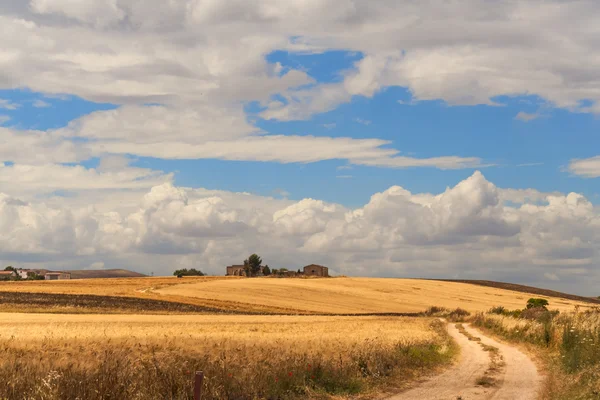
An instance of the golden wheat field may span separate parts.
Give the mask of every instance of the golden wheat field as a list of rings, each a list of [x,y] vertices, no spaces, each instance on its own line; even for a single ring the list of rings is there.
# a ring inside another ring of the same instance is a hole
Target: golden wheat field
[[[505,290],[462,283],[408,279],[362,278],[335,278],[331,279],[233,279],[215,280],[178,285],[173,285],[155,290],[156,292],[167,296],[187,296],[198,299],[226,302],[236,302],[266,307],[270,306],[297,311],[325,313],[393,313],[420,312],[431,306],[439,306],[452,309],[460,307],[470,311],[483,311],[495,306],[503,306],[510,309],[518,309],[523,307],[529,297],[543,297],[549,300],[551,308],[561,310],[571,310],[576,304],[585,305],[574,301]]]
[[[71,315],[3,313],[0,317],[0,398],[62,399],[79,398],[93,399],[158,398],[191,399],[191,378],[197,369],[206,373],[204,399],[300,398],[355,395],[376,390],[386,383],[400,384],[452,360],[453,348],[438,321],[426,318],[287,316],[225,316],[193,315],[164,316],[150,315]]]
[[[292,344],[303,351],[337,352],[337,347],[349,348],[356,344],[369,340],[387,343],[428,341],[434,338],[435,334],[430,328],[430,320],[425,318],[397,317],[335,317],[313,316],[189,315],[85,315],[27,314],[8,313],[0,315],[0,342],[4,343],[12,337],[27,337],[26,343],[38,343],[44,340],[56,341],[99,340],[109,339],[116,340],[124,340],[133,339],[147,341],[167,339],[177,341],[184,346],[191,345],[195,348],[206,346],[212,347],[215,341],[222,342],[235,346],[240,343],[269,344],[276,342]]]
[[[57,281],[0,282],[0,292],[24,292],[62,294],[86,294],[160,300],[217,308],[228,311],[274,313],[401,313],[421,312],[431,306],[451,308],[461,307],[472,312],[487,310],[495,305],[510,309],[522,308],[529,297],[541,297],[549,300],[551,308],[563,311],[570,310],[577,304],[586,309],[590,305],[570,300],[463,283],[409,279],[366,278],[290,279],[215,277],[185,278],[156,277],[146,278],[92,279]],[[27,311],[22,306],[18,311]]]

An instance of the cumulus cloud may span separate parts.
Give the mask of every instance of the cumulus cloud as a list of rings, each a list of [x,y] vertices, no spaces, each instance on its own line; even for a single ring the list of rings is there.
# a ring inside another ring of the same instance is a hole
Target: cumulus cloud
[[[36,255],[51,264],[54,256],[73,266],[90,265],[101,259],[112,266],[128,267],[169,274],[173,265],[192,265],[201,259],[207,272],[221,274],[223,266],[241,260],[251,252],[259,252],[270,265],[296,268],[313,260],[325,263],[334,271],[350,275],[486,278],[536,282],[544,277],[556,287],[571,281],[576,274],[590,292],[598,285],[600,277],[595,266],[599,262],[600,214],[586,198],[576,193],[547,195],[540,201],[508,205],[503,203],[508,189],[499,189],[477,171],[472,176],[439,194],[414,194],[397,185],[374,195],[363,207],[352,209],[315,199],[304,199],[296,202],[246,194],[177,187],[167,183],[155,186],[139,199],[135,209],[128,211],[102,211],[90,206],[67,209],[36,202],[26,202],[7,195],[0,195],[0,252],[6,260],[34,264]]]
[[[600,93],[596,86],[598,64],[588,55],[596,53],[594,24],[600,12],[598,4],[592,0],[575,2],[497,1],[473,0],[440,4],[434,1],[409,2],[381,1],[376,3],[347,0],[222,2],[189,0],[173,1],[97,0],[82,2],[71,0],[31,0],[28,6],[6,6],[0,23],[4,40],[0,60],[4,73],[0,85],[25,86],[46,93],[72,93],[91,100],[124,103],[158,102],[171,104],[255,100],[267,102],[273,94],[287,93],[292,102],[277,112],[271,110],[271,117],[288,119],[330,109],[356,95],[371,96],[388,86],[406,86],[417,100],[441,99],[450,104],[493,104],[496,97],[504,95],[534,94],[559,107],[595,112]],[[364,54],[339,84],[317,84],[302,71],[292,69],[281,72],[281,68],[267,63],[265,55],[280,49],[292,51],[317,52],[340,49]],[[590,100],[592,105],[582,106],[582,99]],[[539,34],[552,30],[552,35]]]

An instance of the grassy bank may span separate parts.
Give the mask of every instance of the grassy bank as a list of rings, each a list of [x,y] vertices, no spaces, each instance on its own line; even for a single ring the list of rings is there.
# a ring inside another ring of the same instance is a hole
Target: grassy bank
[[[509,312],[497,307],[491,312],[477,314],[472,321],[474,325],[490,331],[510,341],[525,343],[545,361],[547,376],[543,398],[550,400],[584,400],[600,398],[600,309],[558,314],[540,310],[532,310],[524,312]]]
[[[27,315],[22,327],[10,322],[0,323],[0,383],[0,399],[155,399],[192,399],[192,376],[196,370],[203,370],[206,376],[203,399],[295,399],[368,394],[392,385],[402,385],[451,361],[455,351],[440,321],[420,318],[240,317],[194,317],[201,322],[194,326],[189,316],[171,317],[162,325],[154,323],[151,316],[141,317],[135,324],[130,316],[121,316],[124,326],[116,319],[104,333],[100,327],[108,326],[94,315],[83,321],[84,316],[47,316],[49,322],[46,326],[41,322],[44,317]],[[22,340],[26,331],[30,333],[28,340]]]

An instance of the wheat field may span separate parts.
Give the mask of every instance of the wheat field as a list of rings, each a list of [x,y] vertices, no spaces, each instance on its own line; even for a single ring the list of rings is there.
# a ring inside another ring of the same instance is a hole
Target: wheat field
[[[576,304],[584,309],[589,308],[589,304],[570,300],[463,283],[409,279],[374,278],[284,279],[260,278],[249,279],[233,277],[206,277],[177,279],[173,277],[157,277],[151,278],[84,279],[80,280],[50,281],[0,282],[0,292],[16,292],[127,297],[183,303],[227,311],[261,313],[301,313],[306,314],[323,313],[344,314],[367,313],[408,313],[421,312],[433,305],[452,309],[460,307],[473,312],[487,310],[495,306],[503,306],[508,309],[522,308],[529,297],[541,297],[549,300],[550,308],[562,311],[572,310]],[[18,306],[15,311],[27,312],[27,307]]]
[[[305,398],[325,398],[330,395],[343,396],[369,393],[391,383],[406,382],[451,360],[453,347],[438,321],[425,318],[286,316],[228,316],[192,315],[161,316],[151,315],[73,315],[0,313],[0,398],[13,399],[138,399],[156,398],[191,399],[193,371],[203,370],[206,374],[204,399]]]
[[[194,299],[247,304],[264,307],[274,307],[303,312],[326,313],[399,313],[420,312],[431,306],[439,306],[451,309],[460,307],[473,312],[487,310],[494,306],[503,306],[510,309],[523,308],[529,297],[541,297],[549,300],[551,308],[563,311],[572,309],[576,304],[585,308],[590,306],[579,302],[494,288],[462,283],[409,279],[363,278],[333,278],[329,279],[226,279],[168,286],[155,291],[165,296],[186,296]]]

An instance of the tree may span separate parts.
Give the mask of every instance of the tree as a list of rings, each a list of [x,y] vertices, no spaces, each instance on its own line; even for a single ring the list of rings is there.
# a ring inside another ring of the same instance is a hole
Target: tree
[[[245,269],[247,268],[247,270],[251,273],[247,276],[254,276],[258,274],[261,270],[262,264],[262,259],[256,254],[252,254],[248,259],[244,261]]]
[[[11,266],[7,266],[4,270],[5,271],[11,271],[17,273],[17,269]]]
[[[263,273],[266,277],[267,276],[271,275],[271,271],[268,265],[265,265],[263,269]]]
[[[549,303],[546,299],[536,298],[531,298],[527,301],[527,305],[526,307],[527,309],[536,308],[541,308],[546,309],[549,304]]]
[[[201,271],[193,268],[191,269],[181,269],[174,271],[173,275],[178,277],[178,278],[186,276],[205,276],[205,274]]]

